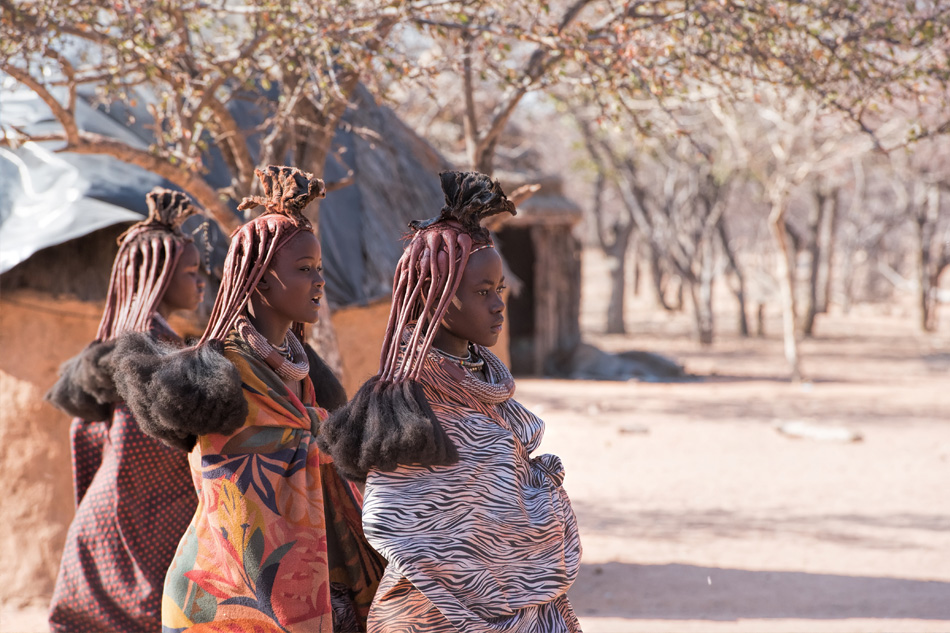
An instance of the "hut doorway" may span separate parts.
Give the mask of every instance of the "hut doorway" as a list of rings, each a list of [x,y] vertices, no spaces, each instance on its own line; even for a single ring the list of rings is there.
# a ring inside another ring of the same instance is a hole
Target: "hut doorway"
[[[514,374],[531,374],[535,372],[535,349],[534,345],[536,314],[534,267],[536,258],[530,227],[513,227],[504,229],[497,234],[500,250],[512,273],[520,282],[518,292],[510,294],[507,307],[508,315],[509,349],[511,369]]]
[[[531,176],[529,181],[541,185],[534,195],[518,204],[518,214],[504,218],[496,230],[498,245],[513,277],[518,279],[511,286],[521,285],[509,299],[508,311],[510,367],[516,375],[558,375],[561,362],[571,354],[580,342],[579,312],[580,300],[580,244],[572,231],[581,218],[580,208],[563,195],[560,180],[554,176]],[[501,179],[506,189],[514,190],[526,182],[527,176],[510,174]]]

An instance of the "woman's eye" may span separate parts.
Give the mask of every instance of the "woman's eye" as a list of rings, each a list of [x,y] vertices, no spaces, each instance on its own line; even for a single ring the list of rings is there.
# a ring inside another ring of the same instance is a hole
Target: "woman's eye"
[[[479,296],[487,296],[488,292],[488,290],[479,290],[478,293]]]
[[[497,288],[496,292],[501,293],[508,288],[507,287],[506,285],[502,285]]]
[[[308,266],[305,266],[300,268],[300,270],[304,272],[308,272],[312,269]]]

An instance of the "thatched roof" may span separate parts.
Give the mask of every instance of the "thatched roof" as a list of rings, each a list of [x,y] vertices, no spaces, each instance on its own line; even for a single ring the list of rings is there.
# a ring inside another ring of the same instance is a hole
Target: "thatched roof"
[[[401,239],[407,232],[409,220],[435,216],[444,202],[437,173],[451,167],[439,153],[404,124],[389,108],[377,105],[365,89],[359,89],[355,101],[344,117],[344,122],[336,134],[335,143],[339,148],[338,156],[328,160],[325,175],[328,182],[344,176],[348,168],[353,171],[354,185],[329,193],[320,208],[320,227],[328,294],[331,301],[339,305],[362,304],[391,293],[392,277],[403,247]]]
[[[517,216],[502,218],[501,227],[520,227],[538,224],[557,225],[574,225],[582,219],[582,208],[563,193],[563,182],[560,176],[555,174],[538,174],[507,172],[496,172],[496,176],[506,192],[512,192],[525,185],[538,184],[541,188],[517,206]]]

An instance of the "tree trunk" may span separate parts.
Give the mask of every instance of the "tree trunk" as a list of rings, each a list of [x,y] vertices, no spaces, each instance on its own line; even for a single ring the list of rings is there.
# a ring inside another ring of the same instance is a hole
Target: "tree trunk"
[[[819,273],[822,244],[820,238],[821,228],[824,223],[824,217],[826,210],[828,195],[822,188],[820,184],[816,184],[813,193],[813,203],[808,219],[807,250],[809,254],[809,277],[802,326],[802,332],[804,336],[811,337],[813,333],[815,320],[818,309],[819,281]]]
[[[673,311],[673,307],[666,301],[666,284],[664,280],[660,256],[655,246],[649,243],[650,263],[652,287],[654,291],[657,304],[666,311]]]
[[[321,110],[317,109],[311,101],[305,99],[300,102],[295,110],[306,123],[295,129],[294,164],[304,170],[322,177],[338,125],[359,86],[359,75],[350,71],[340,77],[338,85],[340,95]],[[332,370],[340,377],[342,370],[342,359],[329,309],[321,306],[319,322],[309,330],[308,336],[309,341],[318,351]],[[316,230],[319,226],[320,199],[316,199],[309,205],[304,212]]]
[[[786,359],[789,365],[791,381],[798,382],[802,380],[802,374],[796,328],[796,304],[794,288],[794,274],[786,229],[785,217],[787,200],[782,196],[773,196],[771,213],[769,219],[769,225],[778,253],[778,272],[783,320],[783,338]]]
[[[671,278],[675,280],[677,284],[676,289],[676,304],[671,306],[671,310],[678,312],[682,311],[684,306],[684,302],[685,280],[678,274]]]
[[[611,334],[625,334],[625,319],[626,261],[632,229],[632,225],[615,227],[615,239],[607,253],[610,260],[610,297],[607,312],[607,320],[606,333]]]
[[[639,237],[635,237],[633,241],[633,292],[634,296],[639,296],[641,287],[641,273],[640,250],[640,241]]]
[[[739,332],[741,336],[746,337],[750,334],[746,311],[746,306],[744,276],[738,265],[737,259],[731,246],[724,218],[721,217],[717,223],[717,229],[720,239],[720,243],[727,260],[728,264],[736,279],[736,288],[730,286],[738,302],[738,311],[739,315],[738,324]]]
[[[830,303],[836,245],[839,206],[838,201],[838,193],[836,189],[827,202],[827,208],[820,227],[819,238],[820,246],[817,277],[816,314],[827,314]]]
[[[846,241],[847,251],[844,256],[844,267],[842,280],[843,290],[843,310],[845,314],[849,314],[854,298],[854,280],[856,251],[855,246],[859,244],[858,237],[860,230],[860,224],[857,219],[861,216],[861,211],[863,207],[866,193],[866,180],[864,167],[860,158],[856,157],[851,160],[854,174],[854,190],[848,214],[850,222],[849,227],[852,232]],[[834,226],[832,238],[834,241]]]
[[[698,338],[701,345],[706,346],[713,344],[714,332],[714,318],[712,306],[714,271],[714,256],[713,241],[705,238],[700,245],[700,273],[698,283],[690,284],[696,319]]]
[[[918,302],[920,310],[920,324],[923,331],[928,332],[933,331],[935,327],[934,311],[936,294],[933,284],[935,276],[933,272],[933,238],[939,213],[940,191],[936,185],[926,185],[925,200],[921,200],[917,206],[917,229],[916,236],[918,241],[916,257],[918,284]]]
[[[319,308],[319,320],[307,329],[307,341],[321,357],[339,379],[343,380],[342,370],[343,366],[341,353],[333,324],[331,318],[331,311],[325,301]]]

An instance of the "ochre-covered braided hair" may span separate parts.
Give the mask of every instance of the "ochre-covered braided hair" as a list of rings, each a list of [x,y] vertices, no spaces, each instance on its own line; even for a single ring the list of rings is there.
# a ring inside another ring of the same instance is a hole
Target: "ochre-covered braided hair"
[[[144,332],[148,330],[156,310],[164,295],[186,244],[192,242],[192,237],[182,234],[181,225],[186,219],[197,212],[188,197],[183,193],[157,187],[146,196],[148,215],[146,219],[135,224],[118,238],[119,249],[111,273],[105,309],[98,329],[97,340],[104,341],[113,339],[125,332],[135,331]]]
[[[514,204],[508,200],[497,180],[477,172],[446,171],[440,174],[445,203],[437,217],[428,220],[411,222],[412,237],[397,265],[394,277],[392,306],[381,352],[379,376],[381,381],[416,380],[435,335],[456,292],[470,255],[479,248],[493,245],[490,232],[480,224],[485,218],[502,213],[516,214]],[[407,336],[408,341],[403,354],[399,353]]]
[[[238,228],[231,236],[231,242],[224,266],[222,280],[208,324],[199,345],[210,340],[224,340],[247,305],[254,289],[270,265],[276,252],[293,237],[302,231],[314,231],[310,222],[302,212],[314,199],[324,197],[326,193],[324,182],[311,174],[292,167],[270,165],[265,170],[254,170],[262,184],[264,195],[245,198],[238,207],[241,211],[263,206],[265,210],[261,215]],[[303,324],[295,323],[293,329],[298,338],[303,339]]]
[[[116,374],[116,390],[132,411],[143,431],[170,445],[189,451],[194,447],[198,436],[214,433],[232,433],[245,423],[249,411],[240,373],[224,353],[226,338],[245,309],[257,284],[271,264],[277,251],[299,232],[314,230],[302,211],[312,200],[326,194],[323,182],[309,174],[290,167],[270,166],[255,172],[263,185],[264,196],[244,199],[239,208],[244,209],[265,206],[263,214],[239,228],[232,235],[219,290],[207,328],[198,344],[180,349],[167,348],[140,334],[130,334],[119,339],[115,354],[119,359]],[[332,407],[345,402],[345,392],[330,370],[310,348],[306,349],[316,397],[321,406]],[[302,336],[302,324],[295,324],[296,334]]]
[[[497,182],[480,173],[450,171],[439,174],[446,202],[436,218],[409,223],[413,234],[396,268],[390,316],[381,352],[379,373],[365,382],[347,405],[335,411],[322,426],[318,440],[323,450],[332,455],[339,471],[352,480],[363,481],[370,470],[391,471],[401,464],[444,465],[456,463],[459,457],[457,449],[428,403],[419,376],[436,333],[455,294],[471,254],[481,248],[492,246],[490,232],[480,225],[483,219],[504,212],[515,214],[515,209]]]

